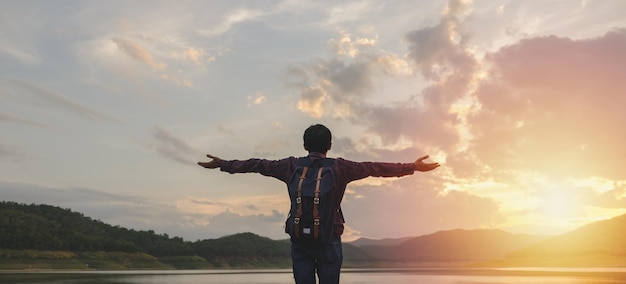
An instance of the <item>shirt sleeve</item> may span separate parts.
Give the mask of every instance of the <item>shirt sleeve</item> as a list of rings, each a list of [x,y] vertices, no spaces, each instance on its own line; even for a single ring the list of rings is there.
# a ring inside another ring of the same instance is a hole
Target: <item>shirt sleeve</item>
[[[258,173],[262,175],[276,178],[284,182],[287,182],[295,168],[295,158],[291,157],[279,160],[275,160],[257,159],[256,158],[245,160],[222,160],[220,164],[220,171],[227,172],[232,174],[239,173]]]
[[[345,181],[346,184],[350,182],[372,176],[373,177],[399,177],[407,175],[412,175],[415,171],[413,163],[394,163],[372,162],[355,162],[339,158],[338,157],[337,172],[341,175],[341,179]]]

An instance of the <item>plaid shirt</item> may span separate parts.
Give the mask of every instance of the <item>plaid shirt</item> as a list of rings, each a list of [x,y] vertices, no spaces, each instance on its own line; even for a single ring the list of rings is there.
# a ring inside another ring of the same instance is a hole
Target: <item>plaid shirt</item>
[[[354,162],[340,158],[336,158],[333,164],[335,175],[335,189],[335,199],[340,210],[340,204],[345,192],[348,183],[368,177],[397,177],[414,174],[414,163],[392,163],[370,162]],[[295,170],[298,158],[292,157],[277,160],[255,159],[241,160],[222,160],[220,166],[221,171],[227,172],[232,174],[237,173],[257,173],[267,176],[273,177],[287,183]],[[342,214],[338,214],[335,218],[334,225],[334,231],[336,235],[342,235],[344,228],[344,220]],[[318,153],[311,153],[307,156],[311,159],[317,159],[324,158],[325,155]]]

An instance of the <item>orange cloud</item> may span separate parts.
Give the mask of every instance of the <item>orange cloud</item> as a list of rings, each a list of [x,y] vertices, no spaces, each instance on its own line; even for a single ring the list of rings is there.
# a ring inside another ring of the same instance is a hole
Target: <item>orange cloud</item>
[[[626,172],[622,171],[623,162],[617,158],[626,156],[626,149],[621,146],[626,137],[626,130],[623,126],[626,121],[623,108],[626,103],[626,97],[623,92],[626,86],[622,77],[626,72],[626,55],[623,51],[626,46],[626,29],[621,29],[597,38],[576,41],[565,38],[547,37],[526,40],[487,56],[486,60],[491,68],[489,81],[482,84],[475,94],[481,105],[481,111],[469,118],[471,130],[475,137],[471,150],[485,163],[494,169],[517,169],[532,170],[555,176],[601,176],[616,179],[626,179]]]
[[[141,45],[135,42],[122,38],[112,38],[111,40],[116,44],[119,49],[132,58],[140,62],[149,66],[153,69],[157,71],[161,71],[165,70],[165,64],[157,61],[148,50]]]

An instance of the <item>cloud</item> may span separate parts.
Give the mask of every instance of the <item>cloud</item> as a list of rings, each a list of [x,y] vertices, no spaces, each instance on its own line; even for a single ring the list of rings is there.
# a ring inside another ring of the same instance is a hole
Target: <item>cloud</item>
[[[349,22],[357,20],[361,18],[373,10],[381,8],[380,6],[381,4],[377,7],[373,5],[368,1],[360,1],[358,2],[340,3],[330,8],[329,11],[327,22],[330,25],[340,25]]]
[[[324,88],[319,86],[312,86],[310,87],[306,87],[302,89],[300,94],[300,98],[297,104],[297,108],[315,118],[321,118],[325,113],[324,109],[326,100],[327,102],[328,95]]]
[[[22,154],[16,147],[2,144],[0,142],[0,160],[5,159],[15,159],[18,157],[22,155]]]
[[[150,67],[156,71],[163,71],[167,68],[165,64],[157,61],[148,50],[138,43],[124,38],[115,37],[111,39],[117,46],[121,51],[135,60],[146,65]]]
[[[264,196],[255,196],[237,197],[215,200],[207,198],[195,197],[191,196],[177,201],[176,205],[182,212],[207,215],[212,216],[218,215],[224,212],[231,212],[242,216],[246,216],[262,214],[273,214],[276,208],[289,207],[287,195],[282,195]]]
[[[279,155],[283,151],[291,146],[291,144],[285,141],[277,140],[269,141],[256,144],[253,148],[253,155],[257,157],[275,157]]]
[[[470,137],[464,151],[448,152],[446,164],[448,182],[461,187],[488,181],[500,184],[471,190],[483,196],[497,196],[510,216],[523,219],[530,224],[543,224],[553,233],[556,228],[563,229],[567,226],[579,226],[597,210],[616,212],[625,208],[623,182],[626,178],[619,157],[626,155],[626,151],[620,144],[626,137],[626,132],[623,127],[626,117],[621,107],[626,101],[622,91],[626,86],[619,74],[625,74],[626,68],[619,62],[626,62],[626,56],[621,50],[626,47],[626,29],[616,29],[598,37],[576,40],[554,36],[528,38],[485,55],[481,62],[484,75],[466,85],[476,87],[467,89],[476,107],[465,116],[465,124]],[[585,181],[582,187],[579,180]]]
[[[216,59],[215,56],[207,54],[207,52],[203,49],[201,48],[189,47],[183,51],[182,54],[183,58],[192,62],[198,65],[204,65],[205,63],[209,63],[214,61]]]
[[[350,186],[351,191],[360,198],[348,195],[342,204],[343,211],[348,225],[353,229],[358,231],[364,236],[376,238],[390,237],[391,233],[404,236],[416,236],[440,230],[456,228],[490,228],[503,221],[504,217],[500,212],[499,204],[491,198],[482,197],[461,191],[452,191],[442,192],[436,177],[427,173],[417,173],[412,176],[399,179],[386,179],[382,185],[374,185]]]
[[[437,80],[442,77],[461,70],[466,70],[472,65],[474,60],[467,50],[466,44],[468,40],[468,35],[461,30],[463,18],[469,11],[470,5],[470,1],[454,0],[447,1],[447,6],[444,11],[443,16],[437,25],[410,32],[405,36],[408,43],[408,56],[421,71],[423,76],[427,78]]]
[[[266,100],[267,99],[265,95],[262,94],[264,93],[258,92],[254,95],[251,95],[246,98],[248,102],[248,107],[256,106],[259,105],[263,104]]]
[[[28,64],[32,64],[39,63],[41,60],[40,55],[35,51],[27,47],[17,47],[8,41],[4,40],[0,40],[0,54],[3,53],[8,55],[24,63]]]
[[[70,99],[62,95],[34,83],[18,79],[11,79],[7,80],[14,86],[17,87],[15,91],[21,94],[18,98],[22,98],[24,95],[28,95],[33,99],[29,102],[35,106],[44,107],[62,110],[88,119],[109,121],[112,122],[117,122],[117,120],[99,112],[91,109],[73,101]]]
[[[140,203],[144,201],[141,197],[136,196],[111,193],[85,188],[60,188],[30,183],[7,181],[0,180],[0,190],[4,200],[19,202],[38,203],[51,202],[60,206],[75,204],[79,204],[87,202],[115,202]]]
[[[0,122],[7,122],[20,124],[25,125],[40,127],[45,127],[45,125],[40,123],[15,117],[11,115],[2,113],[0,113]]]
[[[460,122],[455,115],[442,110],[432,109],[425,109],[414,101],[407,101],[401,104],[388,106],[372,106],[362,122],[362,124],[367,125],[369,132],[381,138],[384,144],[394,144],[403,139],[414,144],[407,147],[417,147],[423,149],[444,149],[448,151],[453,151],[454,147],[459,141],[456,125]]]
[[[195,232],[196,238],[213,238],[233,234],[239,232],[254,232],[261,235],[277,239],[286,238],[283,228],[287,213],[277,211],[276,208],[288,208],[288,200],[287,196],[279,195],[281,196],[250,196],[235,198],[214,200],[203,198],[193,197],[189,197],[176,201],[176,207],[179,213],[184,215],[189,228],[193,227]]]
[[[589,200],[590,205],[603,208],[626,208],[626,183],[621,182],[619,183],[615,183],[613,188],[609,190],[603,192],[599,192],[595,189],[588,189],[588,196],[586,196],[585,200]]]
[[[292,66],[287,69],[288,74],[284,80],[286,86],[297,89],[299,93],[297,108],[303,112],[315,118],[327,117],[336,118],[352,118],[363,111],[366,98],[373,93],[375,82],[379,76],[402,75],[410,74],[406,62],[395,55],[375,48],[376,38],[355,37],[342,30],[338,39],[329,40],[329,48],[334,54],[330,59],[320,59],[315,62]]]
[[[216,127],[218,132],[225,135],[233,137],[237,136],[236,135],[235,131],[232,128],[221,125],[217,125]]]
[[[369,46],[375,46],[377,39],[359,38],[353,39],[351,35],[347,31],[342,31],[339,39],[332,39],[328,42],[330,47],[336,54],[346,56],[353,58],[357,56],[357,54],[361,52],[362,47]]]
[[[623,126],[626,120],[622,106],[626,104],[626,97],[623,93],[626,83],[620,76],[626,72],[626,55],[623,51],[626,46],[626,29],[619,29],[596,38],[577,40],[552,36],[527,39],[486,56],[486,62],[490,67],[489,79],[482,83],[475,93],[481,110],[468,118],[474,140],[470,149],[483,163],[496,171],[531,169],[551,176],[573,177],[599,176],[620,180],[626,179],[626,174],[621,170],[622,164],[618,157],[626,156],[626,149],[619,144],[626,139],[626,131]]]
[[[467,46],[468,36],[460,30],[469,8],[463,1],[448,1],[446,11],[438,24],[406,33],[406,39],[408,46],[407,59],[414,64],[410,67],[420,71],[425,79],[430,80],[431,85],[423,89],[415,95],[395,104],[383,105],[365,105],[361,113],[365,117],[357,120],[368,126],[368,131],[380,137],[384,144],[393,144],[403,139],[414,142],[413,147],[431,151],[441,149],[449,153],[457,151],[463,141],[460,132],[464,124],[463,116],[453,111],[453,106],[463,99],[471,89],[472,83],[479,65]]]
[[[178,223],[171,222],[169,227],[154,224],[158,227],[162,227],[161,231],[173,231],[172,227],[176,228],[175,232],[182,232],[184,239],[191,240],[218,238],[227,235],[244,232],[251,232],[274,239],[285,239],[289,237],[284,232],[284,224],[286,217],[286,213],[275,210],[269,213],[263,213],[248,215],[242,215],[228,210],[213,216],[198,214],[182,214],[179,212],[162,217],[169,218],[172,216],[180,216],[180,218],[173,219]]]
[[[151,79],[157,79],[170,82],[181,87],[194,88],[194,78],[204,75],[208,65],[214,62],[221,53],[216,55],[208,52],[203,48],[192,44],[183,39],[179,39],[177,35],[166,34],[150,35],[150,31],[141,31],[131,36],[122,32],[117,36],[99,36],[94,39],[77,44],[77,51],[84,59],[90,68],[94,68],[93,62],[97,62],[109,72],[117,76],[133,79],[145,76]],[[98,76],[106,79],[108,76]]]
[[[0,17],[0,56],[5,55],[12,59],[16,59],[22,63],[30,65],[40,63],[42,58],[35,46],[34,42],[39,36],[30,37],[25,35],[36,31],[42,20],[43,19],[32,17],[23,11],[28,10],[32,11],[33,9],[21,7],[23,3],[3,3],[3,11],[11,11],[11,13],[4,12]],[[2,65],[6,65],[5,61]]]
[[[185,141],[175,136],[168,131],[156,125],[153,130],[153,134],[154,142],[153,146],[158,153],[167,158],[185,165],[190,165],[194,164],[194,156],[197,156],[197,151],[186,143]]]
[[[231,30],[233,26],[239,23],[256,19],[264,15],[264,13],[258,10],[242,8],[231,13],[227,14],[221,22],[210,29],[205,29],[200,31],[200,34],[210,37],[215,37],[223,34]]]
[[[178,86],[192,88],[194,84],[192,79],[195,73],[201,74],[205,71],[207,66],[216,60],[216,55],[211,54],[201,47],[191,46],[187,43],[179,43],[167,38],[155,38],[143,35],[144,36],[136,36],[131,39],[119,37],[113,37],[111,40],[123,54],[144,66],[146,66],[162,80],[173,82]]]
[[[297,67],[291,67],[287,85],[299,89],[300,97],[297,104],[298,109],[316,118],[327,117],[349,119],[352,123],[366,127],[367,134],[379,137],[384,145],[394,145],[406,140],[414,144],[405,147],[417,147],[424,149],[454,151],[463,142],[459,132],[463,125],[463,117],[451,110],[452,106],[460,101],[469,91],[479,64],[467,46],[468,36],[461,31],[461,26],[470,7],[462,1],[449,1],[444,16],[437,25],[423,28],[407,33],[408,52],[405,59],[395,54],[376,48],[377,38],[356,37],[342,31],[340,37],[329,42],[329,47],[336,53],[331,59],[319,60],[314,63]],[[406,94],[408,98],[394,103],[382,104],[368,103],[367,98],[376,91],[376,87],[381,80],[413,75],[417,69],[426,79],[432,81],[431,86],[423,89],[414,95]]]

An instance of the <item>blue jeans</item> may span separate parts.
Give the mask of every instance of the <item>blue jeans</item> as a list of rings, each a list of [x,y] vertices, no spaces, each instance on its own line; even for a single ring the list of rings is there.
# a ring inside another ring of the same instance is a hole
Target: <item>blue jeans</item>
[[[293,271],[296,284],[316,284],[316,272],[319,279],[319,284],[338,284],[343,257],[341,240],[340,236],[328,243],[313,247],[307,246],[292,242],[291,251]]]

